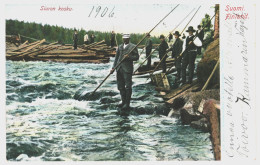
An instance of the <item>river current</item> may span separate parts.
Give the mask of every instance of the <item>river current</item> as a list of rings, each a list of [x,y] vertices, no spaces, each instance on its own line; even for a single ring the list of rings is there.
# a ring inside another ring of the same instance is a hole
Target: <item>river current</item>
[[[213,160],[212,146],[209,138],[209,134],[182,124],[178,118],[170,118],[166,116],[170,110],[165,104],[163,100],[154,89],[154,86],[149,82],[145,76],[133,77],[133,92],[131,104],[132,109],[129,115],[119,115],[117,105],[120,101],[120,96],[116,84],[116,78],[115,73],[111,76],[108,79],[95,95],[89,99],[75,99],[75,96],[93,91],[98,84],[105,78],[111,68],[114,58],[111,58],[111,62],[106,64],[71,64],[48,62],[20,62],[6,61],[6,131],[7,159],[11,161],[32,161],[36,160],[47,161],[62,161],[71,160],[75,161],[106,160],[117,160],[129,161],[136,160],[140,161],[145,160]],[[140,60],[144,59],[143,55]]]

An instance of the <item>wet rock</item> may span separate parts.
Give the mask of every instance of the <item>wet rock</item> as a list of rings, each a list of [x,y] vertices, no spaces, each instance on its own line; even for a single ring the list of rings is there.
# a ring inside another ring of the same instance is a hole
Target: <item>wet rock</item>
[[[20,154],[16,159],[16,161],[23,161],[29,158],[28,155],[24,154]]]
[[[168,117],[180,117],[180,109],[175,110],[175,109],[172,108],[168,114]]]
[[[119,101],[110,97],[103,97],[105,98],[101,98],[100,103],[103,104],[114,103]]]
[[[109,91],[96,91],[93,95],[92,92],[94,91],[90,91],[85,89],[82,89],[78,90],[75,94],[73,98],[76,100],[82,101],[83,100],[97,100],[103,97],[108,96],[114,96],[118,94],[117,92]]]
[[[198,82],[202,85],[204,85],[211,73],[217,62],[219,58],[219,39],[216,39],[216,40],[209,44],[203,56],[203,59],[198,63],[197,68],[197,72]],[[218,87],[219,89],[220,79],[220,73],[219,68],[218,68],[212,78],[210,82],[209,81],[208,89],[215,87],[216,88]]]
[[[193,108],[193,101],[189,101],[189,103],[188,101],[180,111],[181,119],[183,124],[191,124],[192,121],[196,121],[202,118],[202,116],[198,113],[195,112]]]
[[[7,143],[7,157],[8,161],[10,159],[16,159],[19,155],[24,154],[28,155],[29,157],[36,156],[40,156],[45,150],[44,148],[40,148],[40,147],[33,143],[16,143],[18,144],[12,143]]]
[[[199,120],[201,117],[200,115],[196,115],[193,110],[194,109],[186,109],[182,108],[180,111],[181,121],[182,119],[182,124],[187,125],[187,124],[191,124],[191,122]]]
[[[198,129],[199,129],[205,132],[209,132],[210,130],[210,128],[208,120],[205,118],[204,118],[200,119],[201,120],[191,122],[191,127]]]

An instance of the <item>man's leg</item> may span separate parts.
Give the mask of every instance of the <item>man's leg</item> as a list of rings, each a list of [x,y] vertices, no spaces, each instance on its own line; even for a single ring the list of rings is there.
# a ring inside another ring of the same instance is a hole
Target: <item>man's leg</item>
[[[151,66],[151,56],[148,55],[150,55],[151,51],[152,50],[146,50],[146,57],[148,57],[149,56],[149,58],[147,60],[147,67],[150,68]]]
[[[117,83],[118,89],[120,92],[122,103],[117,106],[122,107],[123,107],[126,102],[126,95],[125,82],[123,72],[121,67],[117,72]]]
[[[197,53],[196,51],[193,51],[189,53],[189,69],[188,67],[189,73],[189,79],[188,81],[191,85],[193,78],[195,66],[195,61]]]
[[[124,79],[126,87],[125,86],[126,90],[125,89],[126,93],[126,102],[124,106],[123,105],[123,109],[128,109],[130,108],[130,104],[132,92],[132,74],[130,73],[124,73]]]
[[[180,58],[176,59],[175,65],[177,70],[177,73],[176,82],[179,82],[181,77],[181,63],[182,57],[178,57]]]
[[[164,57],[164,58],[162,57],[160,59],[161,60],[161,66],[163,70],[163,73],[166,73],[166,57]],[[163,58],[163,59],[162,59]]]
[[[186,70],[188,63],[188,56],[189,54],[188,53],[184,53],[183,55],[181,69],[182,67],[181,71],[182,70],[181,72],[182,76],[182,82],[183,84],[186,83]]]

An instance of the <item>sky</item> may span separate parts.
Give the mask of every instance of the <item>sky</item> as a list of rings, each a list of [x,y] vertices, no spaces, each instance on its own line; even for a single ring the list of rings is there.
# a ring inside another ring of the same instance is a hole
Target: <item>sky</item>
[[[77,3],[59,4],[47,4],[39,3],[29,4],[5,4],[5,19],[16,19],[20,21],[41,23],[45,24],[62,26],[68,28],[72,28],[88,30],[105,31],[110,31],[114,30],[118,33],[144,33],[148,32],[166,15],[178,4],[158,4],[154,3],[150,4],[124,4],[120,3],[110,4],[81,4]],[[181,4],[158,26],[157,26],[151,34],[157,36],[161,34],[168,35],[184,17],[194,9],[194,11],[189,16],[177,29],[181,32],[200,5],[201,4],[186,5],[188,4]],[[213,17],[214,13],[214,4],[202,4],[198,12],[190,23],[189,26],[197,27],[206,13]],[[67,7],[73,9],[70,11],[58,11],[59,7],[65,8]],[[43,7],[46,8],[57,8],[53,11],[39,10]],[[214,18],[212,22],[214,24]]]

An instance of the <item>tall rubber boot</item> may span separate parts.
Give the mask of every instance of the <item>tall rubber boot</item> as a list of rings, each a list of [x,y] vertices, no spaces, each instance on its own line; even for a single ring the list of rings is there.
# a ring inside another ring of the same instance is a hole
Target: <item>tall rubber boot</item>
[[[121,108],[124,109],[129,109],[130,107],[130,102],[132,93],[132,89],[127,89],[126,92],[126,98],[125,96],[126,100],[124,101],[126,101],[123,107]]]
[[[126,91],[124,90],[120,90],[120,92],[122,103],[117,106],[120,107],[120,108],[124,106],[126,103]]]

